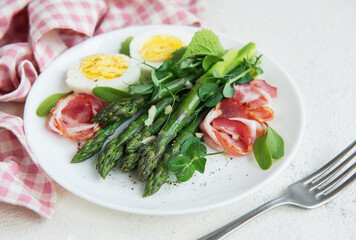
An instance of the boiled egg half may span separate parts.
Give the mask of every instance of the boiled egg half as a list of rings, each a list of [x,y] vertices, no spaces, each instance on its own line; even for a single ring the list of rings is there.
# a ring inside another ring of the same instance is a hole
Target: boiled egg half
[[[176,29],[163,29],[165,28],[145,32],[134,37],[130,44],[130,53],[131,57],[139,62],[143,76],[150,76],[151,68],[143,63],[145,63],[153,67],[157,68],[166,60],[170,60],[173,56],[173,52],[182,47],[189,45],[192,37],[192,34]]]
[[[67,73],[66,82],[69,88],[75,92],[92,94],[93,87],[101,86],[110,87],[128,92],[130,84],[139,83],[140,75],[140,67],[138,66],[136,61],[125,55],[119,54],[96,54],[83,58],[72,67]]]

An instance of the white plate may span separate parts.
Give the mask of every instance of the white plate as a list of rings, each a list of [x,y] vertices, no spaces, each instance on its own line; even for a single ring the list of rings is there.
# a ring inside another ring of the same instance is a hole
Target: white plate
[[[69,49],[61,55],[42,72],[34,84],[27,98],[24,114],[24,127],[28,143],[38,162],[45,172],[56,182],[71,192],[87,200],[105,207],[132,213],[156,215],[166,215],[185,214],[210,209],[230,203],[251,193],[266,184],[289,164],[297,149],[300,144],[304,129],[304,112],[301,98],[291,78],[279,65],[266,55],[263,56],[264,79],[278,88],[278,96],[273,103],[276,118],[269,124],[285,139],[285,155],[283,159],[274,162],[273,166],[267,171],[260,170],[252,154],[246,157],[241,157],[231,160],[221,156],[215,156],[208,159],[205,174],[196,173],[192,179],[185,183],[164,185],[159,192],[152,196],[145,198],[141,198],[145,184],[137,182],[135,173],[124,174],[116,169],[103,181],[96,171],[96,156],[89,160],[78,164],[71,164],[70,161],[77,149],[77,144],[46,129],[46,119],[37,117],[35,112],[40,103],[51,94],[69,91],[64,81],[66,72],[79,58],[98,53],[117,53],[121,43],[129,36],[134,36],[144,31],[159,28],[177,28],[194,33],[198,28],[182,26],[155,26],[148,26],[132,27],[103,34],[87,40]],[[225,34],[218,33],[224,48],[244,46],[240,40]]]

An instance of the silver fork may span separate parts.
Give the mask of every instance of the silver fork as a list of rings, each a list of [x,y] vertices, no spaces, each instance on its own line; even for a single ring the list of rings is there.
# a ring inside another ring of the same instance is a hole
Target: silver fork
[[[200,240],[215,240],[222,239],[243,225],[265,212],[278,206],[289,204],[309,209],[318,207],[330,201],[349,185],[356,179],[356,172],[353,171],[356,169],[356,162],[350,165],[356,154],[356,151],[354,151],[346,157],[347,154],[352,151],[352,150],[356,144],[356,139],[352,143],[327,164],[315,172],[304,178],[292,184],[288,187],[284,196],[268,202],[235,220],[227,224],[213,232],[199,239]]]

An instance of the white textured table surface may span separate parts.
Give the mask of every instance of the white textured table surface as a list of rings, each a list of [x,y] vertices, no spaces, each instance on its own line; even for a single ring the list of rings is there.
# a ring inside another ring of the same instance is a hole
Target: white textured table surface
[[[328,0],[308,1],[304,0],[240,1],[227,0],[221,1],[207,0],[206,5],[206,17],[203,26],[238,37],[245,41],[254,41],[260,50],[276,60],[287,70],[296,83],[303,98],[306,110],[306,128],[302,143],[293,161],[287,168],[265,187],[247,197],[229,205],[205,212],[181,216],[168,216],[164,217],[135,215],[111,210],[95,205],[79,198],[57,185],[58,198],[55,214],[51,220],[44,220],[31,211],[21,207],[0,203],[0,239],[141,239],[195,239],[208,233],[273,198],[280,196],[288,185],[321,166],[354,140],[356,133],[356,21],[355,13],[356,1],[334,1]],[[231,235],[226,239],[356,239],[356,184],[353,184],[347,191],[325,206],[312,210],[307,210],[286,206],[275,209],[260,217]],[[0,109],[10,112],[9,105],[0,104]]]

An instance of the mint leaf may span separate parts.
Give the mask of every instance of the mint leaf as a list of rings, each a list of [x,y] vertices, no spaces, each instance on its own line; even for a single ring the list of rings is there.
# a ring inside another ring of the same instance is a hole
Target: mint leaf
[[[201,30],[196,32],[187,48],[187,49],[182,58],[183,59],[194,56],[199,55],[206,55],[221,56],[223,55],[225,51],[221,44],[217,35],[210,30],[204,29]]]
[[[267,131],[265,134],[257,138],[254,143],[253,148],[254,155],[261,169],[265,170],[269,169],[272,165],[272,157],[270,151],[268,147],[268,138]]]
[[[214,64],[217,62],[221,61],[224,59],[221,57],[212,55],[208,55],[204,57],[202,64],[203,69],[206,71]]]
[[[57,105],[58,100],[62,98],[67,96],[70,93],[59,93],[51,95],[44,100],[39,106],[36,111],[37,116],[41,117],[45,117],[49,114],[50,114],[51,109]]]
[[[204,85],[200,87],[198,91],[198,95],[201,101],[205,101],[209,99],[213,94],[214,96],[215,91],[218,89],[219,85],[216,83],[205,83]]]
[[[100,87],[97,87],[93,88],[93,92],[95,96],[104,100],[112,102],[122,98],[129,97],[133,95],[115,88],[99,86]]]
[[[232,98],[235,92],[235,88],[229,83],[226,83],[223,90],[223,94],[225,98]]]
[[[279,135],[269,126],[268,125],[267,133],[268,143],[268,147],[270,151],[271,155],[273,159],[279,159],[283,157],[284,155],[284,142],[283,138]]]
[[[205,170],[206,160],[207,162],[206,158],[202,157],[201,158],[197,158],[193,163],[194,166],[197,171],[203,174]]]
[[[121,43],[121,47],[119,51],[119,53],[124,54],[128,56],[130,56],[130,44],[133,38],[131,35],[130,37],[128,37],[125,41]]]

